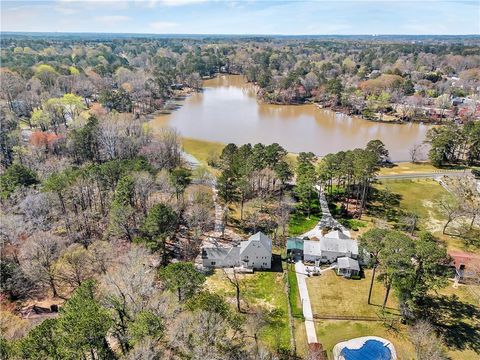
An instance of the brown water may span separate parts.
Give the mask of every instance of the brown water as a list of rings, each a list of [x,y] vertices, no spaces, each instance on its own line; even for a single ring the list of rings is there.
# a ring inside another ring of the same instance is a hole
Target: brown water
[[[204,92],[194,94],[183,101],[180,108],[167,115],[158,115],[151,122],[154,128],[166,125],[176,128],[183,136],[197,139],[239,144],[260,142],[267,144],[276,142],[291,152],[311,151],[320,156],[337,151],[364,147],[369,140],[380,139],[385,143],[390,152],[391,159],[395,161],[409,160],[409,150],[413,144],[422,142],[429,127],[421,124],[393,124],[377,123],[321,109],[312,104],[304,105],[271,105],[257,101],[253,86],[244,82],[242,76],[224,75],[204,82]]]

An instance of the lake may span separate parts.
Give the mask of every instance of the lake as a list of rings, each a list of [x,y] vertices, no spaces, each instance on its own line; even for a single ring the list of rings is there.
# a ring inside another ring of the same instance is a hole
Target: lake
[[[376,139],[383,141],[390,152],[391,159],[395,161],[409,161],[409,148],[423,141],[430,126],[416,123],[400,124],[378,123],[337,113],[326,109],[320,109],[313,104],[299,105],[278,105],[266,104],[256,99],[254,86],[245,82],[242,76],[230,75],[222,75],[204,82],[204,91],[190,96],[181,102],[178,109],[169,114],[157,115],[151,122],[154,129],[166,125],[176,128],[185,137],[227,143],[231,142],[239,144],[260,142],[266,144],[277,142],[290,152],[310,151],[320,156],[343,150],[364,147],[369,140]]]

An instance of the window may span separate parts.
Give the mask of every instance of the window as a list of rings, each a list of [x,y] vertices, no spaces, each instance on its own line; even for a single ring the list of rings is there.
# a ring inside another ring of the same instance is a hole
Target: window
[[[213,261],[211,263],[212,266],[216,265],[216,263],[217,262]]]

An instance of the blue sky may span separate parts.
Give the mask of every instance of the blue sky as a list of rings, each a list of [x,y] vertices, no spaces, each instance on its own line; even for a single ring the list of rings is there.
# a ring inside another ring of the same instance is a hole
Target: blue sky
[[[480,34],[480,0],[449,1],[431,0],[387,0],[381,1],[345,0],[286,1],[276,0],[158,0],[134,1],[110,0],[96,1],[90,0],[78,1],[72,0],[50,1],[2,1],[1,0],[1,31],[66,32],[152,33],[165,34],[283,34],[288,35],[311,34]]]

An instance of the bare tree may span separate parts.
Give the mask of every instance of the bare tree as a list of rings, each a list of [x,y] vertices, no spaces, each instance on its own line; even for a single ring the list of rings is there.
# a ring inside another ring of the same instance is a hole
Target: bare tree
[[[123,256],[119,258],[117,263],[109,268],[105,274],[101,277],[99,286],[102,296],[104,305],[112,310],[115,322],[112,332],[114,337],[118,340],[123,352],[127,353],[131,347],[129,343],[128,326],[130,322],[142,311],[151,311],[160,316],[162,313],[167,311],[167,304],[165,301],[165,297],[156,287],[155,271],[151,263],[150,254],[145,248],[138,246],[132,246]]]
[[[409,150],[410,159],[412,163],[416,163],[419,161],[424,159],[425,158],[424,149],[424,145],[422,144],[416,143],[412,145],[412,146]]]
[[[457,200],[446,197],[443,197],[445,198],[441,198],[438,202],[438,205],[440,210],[444,215],[447,219],[447,220],[443,227],[442,232],[444,234],[446,234],[446,230],[450,223],[456,219],[460,216],[460,206]]]
[[[421,360],[445,360],[449,359],[445,351],[442,339],[435,334],[434,329],[431,324],[424,320],[420,320],[409,330],[410,340],[413,344],[415,349],[416,359]]]
[[[22,249],[21,260],[21,265],[25,272],[33,280],[41,286],[48,287],[50,288],[54,297],[58,297],[58,291],[57,286],[59,278],[56,266],[56,262],[59,256],[61,251],[65,246],[63,239],[48,233],[40,233],[40,232],[33,235],[24,245]]]
[[[84,247],[79,244],[74,244],[66,249],[58,260],[56,266],[57,276],[62,282],[73,290],[80,286],[84,281],[93,277],[95,270],[92,266],[92,261],[89,252]]]
[[[156,185],[154,177],[150,173],[146,172],[138,172],[133,175],[135,184],[135,193],[136,201],[138,205],[142,210],[143,214],[146,216],[148,208],[150,195],[155,191],[155,185]]]
[[[210,224],[212,224],[214,220],[212,211],[213,205],[213,201],[211,196],[208,192],[202,191],[195,191],[190,197],[189,205],[186,212],[187,223],[189,228],[193,231],[193,244],[189,240],[189,249],[187,249],[187,254],[192,255],[197,253],[198,249],[201,244],[199,240],[202,234],[209,229]]]
[[[171,170],[178,167],[182,164],[181,149],[179,134],[176,129],[166,128],[161,128],[158,138],[159,140],[150,142],[149,144],[141,149],[141,154],[146,156],[150,162],[154,166],[158,169],[164,169]]]
[[[223,272],[226,278],[231,285],[234,286],[236,294],[236,302],[237,310],[240,314],[241,310],[241,298],[240,300],[241,292],[241,281],[235,269],[235,267],[232,267],[230,272],[229,270],[231,269],[223,269]]]
[[[25,223],[30,224],[36,230],[40,229],[45,231],[49,229],[51,225],[50,218],[50,209],[52,205],[50,200],[48,194],[44,193],[38,193],[35,191],[30,191],[25,197],[19,205],[19,209],[24,215],[24,219]]]

